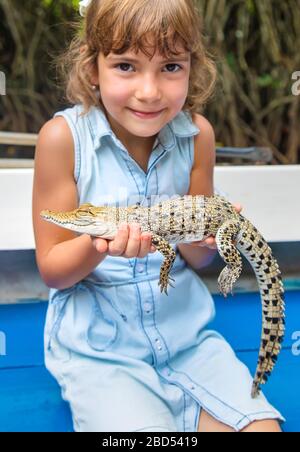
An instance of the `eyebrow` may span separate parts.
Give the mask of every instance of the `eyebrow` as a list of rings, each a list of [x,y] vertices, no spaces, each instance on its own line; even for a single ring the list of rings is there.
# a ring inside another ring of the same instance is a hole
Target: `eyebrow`
[[[120,55],[112,55],[107,57],[108,60],[120,60],[128,62],[139,63],[139,60],[133,58]],[[189,58],[186,56],[180,56],[176,57],[177,56],[168,59],[162,60],[162,62],[177,61],[189,62]]]

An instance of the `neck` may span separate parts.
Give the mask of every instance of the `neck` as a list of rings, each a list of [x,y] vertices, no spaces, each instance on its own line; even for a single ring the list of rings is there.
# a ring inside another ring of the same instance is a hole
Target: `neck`
[[[139,137],[129,134],[127,130],[115,121],[107,111],[106,112],[107,119],[110,124],[112,130],[128,151],[130,155],[139,157],[144,156],[149,156],[152,152],[155,141],[158,135],[158,132],[156,135],[148,137]]]

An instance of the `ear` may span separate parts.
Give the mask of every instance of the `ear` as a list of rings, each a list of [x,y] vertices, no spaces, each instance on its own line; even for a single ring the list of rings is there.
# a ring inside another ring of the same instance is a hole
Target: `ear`
[[[97,63],[92,64],[92,63],[88,65],[88,69],[90,76],[89,76],[91,84],[94,85],[99,85],[99,76]]]

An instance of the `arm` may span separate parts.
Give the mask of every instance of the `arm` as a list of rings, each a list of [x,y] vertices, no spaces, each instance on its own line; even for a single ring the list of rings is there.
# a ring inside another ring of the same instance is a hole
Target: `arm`
[[[191,244],[178,244],[178,248],[181,255],[191,267],[195,270],[199,270],[211,264],[216,256],[217,252],[215,248],[204,247],[204,245],[200,245],[196,246]]]
[[[194,123],[199,127],[200,133],[195,137],[194,152],[194,164],[192,170],[189,190],[188,195],[201,195],[211,196],[214,194],[213,177],[216,158],[215,149],[215,137],[213,129],[209,122],[202,115],[194,114]],[[179,252],[189,265],[196,270],[198,270],[210,264],[216,255],[216,247],[214,239],[210,238],[203,242],[194,242],[194,244],[178,244]]]
[[[107,254],[100,254],[93,245],[91,237],[87,234],[84,234],[78,237],[56,244],[48,253],[44,262],[43,265],[39,265],[41,274],[46,284],[50,287],[60,289],[64,289],[70,287],[83,279],[91,273],[105,258]]]
[[[35,156],[35,165],[32,202],[33,208],[32,214],[36,246],[36,257],[39,270],[42,278],[48,287],[63,289],[71,286],[84,278],[106,257],[105,253],[99,253],[96,249],[90,236],[86,234],[79,236],[75,233],[59,227],[42,220],[39,214],[41,210],[45,209],[67,211],[78,207],[77,188],[73,176],[74,161],[73,140],[70,130],[64,118],[58,117],[47,122],[40,131]]]

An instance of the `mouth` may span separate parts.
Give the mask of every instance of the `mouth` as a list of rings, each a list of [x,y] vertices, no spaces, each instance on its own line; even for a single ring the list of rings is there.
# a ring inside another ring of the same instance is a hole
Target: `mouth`
[[[159,116],[164,110],[164,109],[159,111],[153,112],[149,112],[137,111],[130,108],[128,109],[134,114],[139,117],[147,118],[151,118]]]

